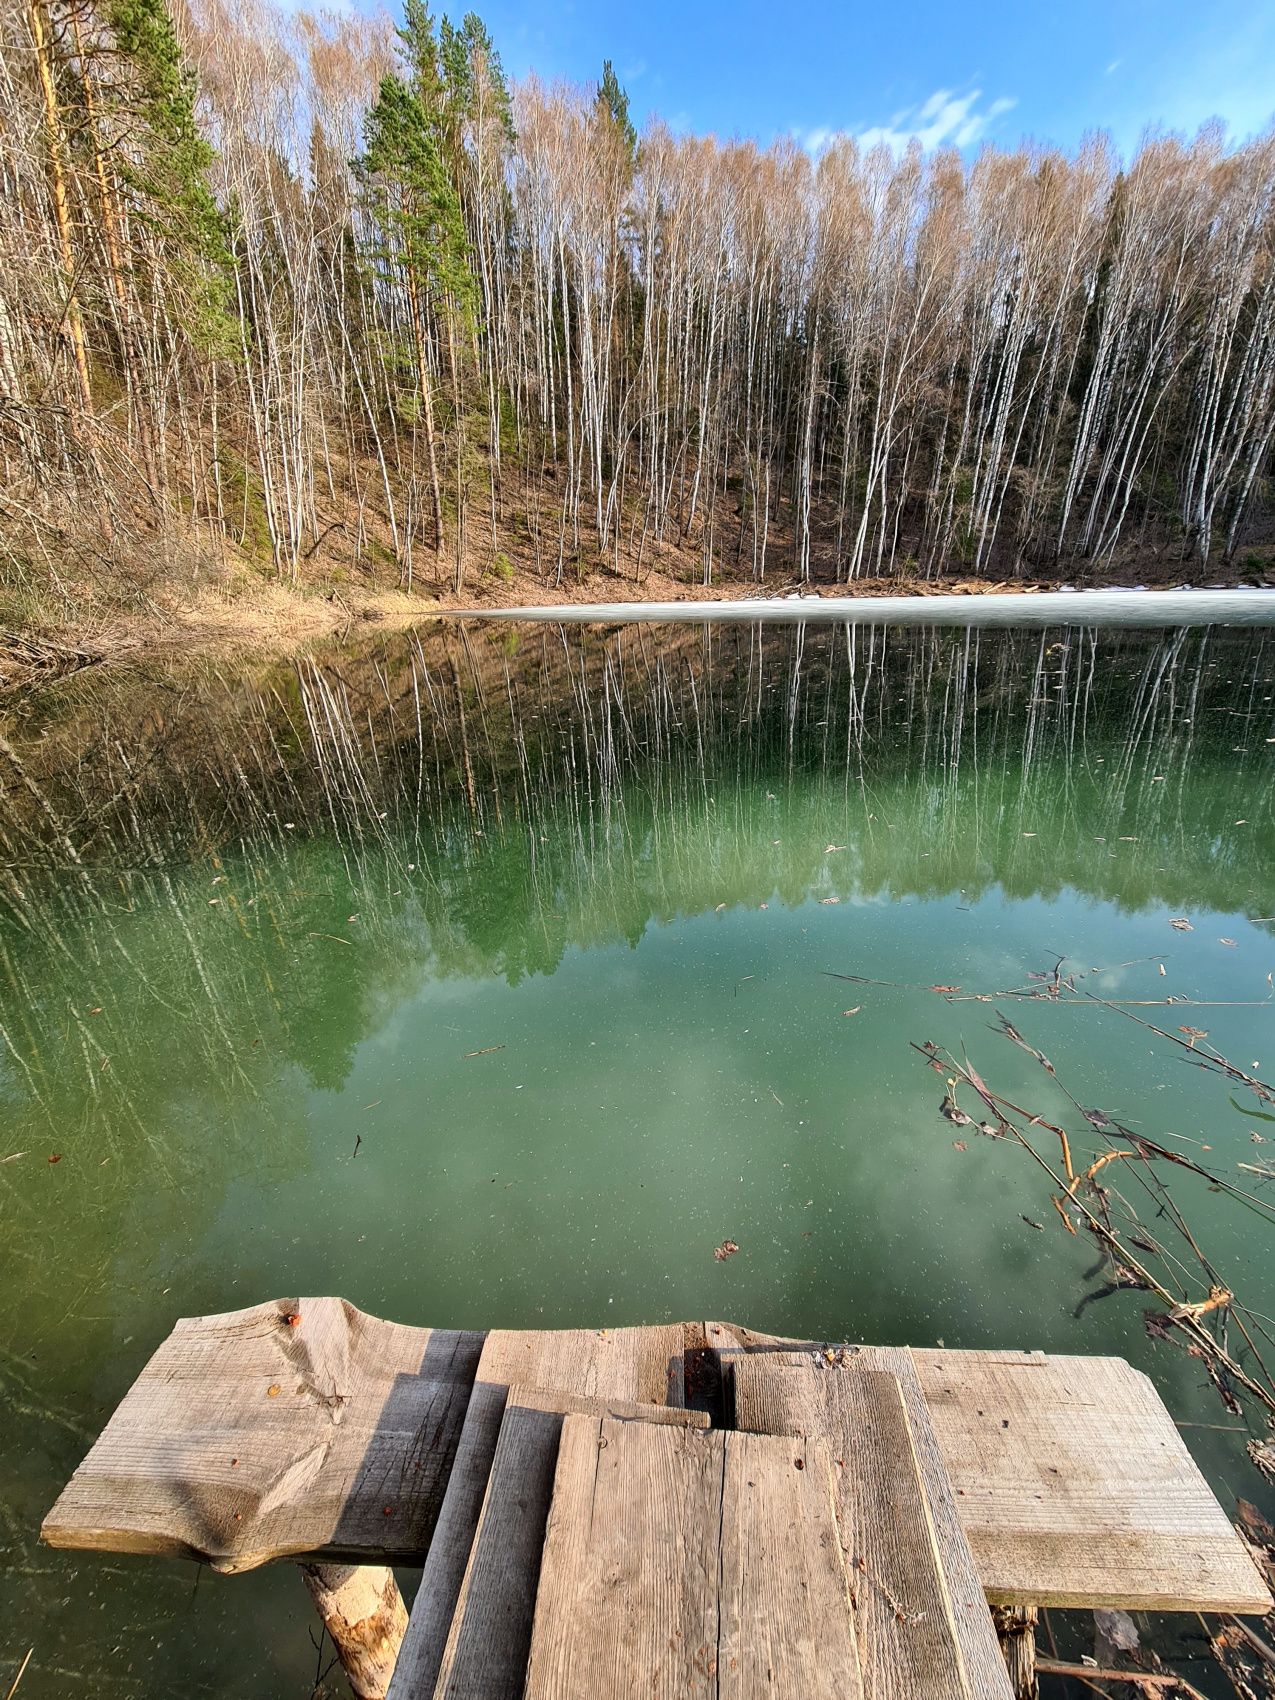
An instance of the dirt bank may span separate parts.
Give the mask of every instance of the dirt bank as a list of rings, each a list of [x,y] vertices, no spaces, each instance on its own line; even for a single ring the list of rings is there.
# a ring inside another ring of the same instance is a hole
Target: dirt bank
[[[0,632],[0,691],[85,667],[177,651],[229,657],[239,653],[292,654],[321,639],[351,634],[378,625],[396,629],[448,614],[530,606],[646,602],[706,603],[791,595],[799,588],[795,583],[769,579],[762,587],[751,579],[717,581],[710,586],[687,583],[685,577],[648,570],[638,578],[597,570],[584,579],[555,581],[520,571],[507,580],[486,574],[467,584],[461,595],[427,584],[413,592],[346,584],[338,588],[298,588],[259,582],[230,595],[216,589],[148,602],[142,611],[124,613],[116,609],[98,618],[40,621],[24,631]],[[916,580],[895,577],[856,580],[853,586],[817,582],[801,588],[807,597],[981,596],[1009,592],[1033,594],[1062,587],[1044,580],[1004,582],[956,577]]]

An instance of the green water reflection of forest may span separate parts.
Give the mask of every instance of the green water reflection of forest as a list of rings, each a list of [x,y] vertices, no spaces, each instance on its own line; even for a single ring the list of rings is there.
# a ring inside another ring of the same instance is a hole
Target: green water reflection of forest
[[[969,1046],[984,1073],[1057,1109],[1026,1057],[988,1035],[989,1007],[947,1000],[927,987],[1012,988],[1065,954],[1106,997],[1209,999],[1198,1024],[1247,1064],[1270,1054],[1275,637],[1258,632],[983,632],[774,627],[572,629],[444,626],[265,669],[158,668],[68,681],[12,704],[0,728],[0,1162],[4,1548],[0,1672],[36,1644],[23,1695],[308,1695],[315,1670],[303,1594],[286,1572],[193,1587],[193,1570],[44,1553],[32,1541],[43,1511],[173,1317],[299,1292],[336,1291],[380,1315],[458,1326],[612,1323],[715,1314],[802,1334],[1123,1353],[1152,1373],[1184,1421],[1218,1422],[1220,1406],[1188,1361],[1145,1337],[1136,1294],[1075,1307],[1096,1286],[1093,1247],[1027,1226],[1050,1207],[1018,1154],[985,1140],[958,1151],[910,1040]],[[1231,1172],[1275,1127],[1108,1010],[1034,1007],[1016,1017],[1090,1102],[1111,1104],[1152,1134],[1207,1142]],[[1191,1212],[1252,1304],[1275,1314],[1275,1285],[1257,1225],[1201,1186]],[[1203,1429],[1187,1435],[1219,1489],[1263,1499],[1238,1437]],[[742,1251],[726,1265],[710,1254],[729,1235]],[[847,987],[827,970],[892,984]]]

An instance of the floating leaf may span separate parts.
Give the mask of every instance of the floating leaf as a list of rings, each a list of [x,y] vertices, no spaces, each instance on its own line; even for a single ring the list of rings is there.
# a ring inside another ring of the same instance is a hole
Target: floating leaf
[[[719,1247],[714,1248],[713,1254],[715,1259],[723,1262],[740,1250],[739,1245],[731,1239],[725,1239]]]

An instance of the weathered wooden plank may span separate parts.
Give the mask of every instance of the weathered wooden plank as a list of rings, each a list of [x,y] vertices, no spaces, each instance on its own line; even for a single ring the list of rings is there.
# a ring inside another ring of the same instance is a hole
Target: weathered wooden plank
[[[1117,1358],[1050,1357],[1031,1362],[977,1353],[914,1350],[911,1354],[954,1487],[961,1519],[989,1598],[1005,1603],[1265,1613],[1270,1596],[1250,1558],[1192,1458],[1150,1380]]]
[[[900,1381],[941,1540],[946,1516],[941,1478],[949,1477],[954,1519],[966,1535],[983,1591],[995,1604],[1259,1612],[1271,1609],[1255,1569],[1187,1450],[1152,1383],[1122,1360],[1023,1352],[968,1352],[800,1343],[725,1323],[705,1323],[707,1341],[718,1353],[727,1382],[748,1353],[788,1353],[798,1362],[826,1350],[850,1354],[866,1367],[890,1370]]]
[[[281,1300],[238,1312],[181,1320],[148,1364],[45,1520],[41,1537],[52,1546],[193,1557],[229,1573],[283,1557],[417,1562],[429,1542],[451,1468],[484,1336],[478,1334],[404,1327],[365,1315],[339,1298]]]
[[[520,1700],[523,1691],[543,1546],[564,1415],[573,1413],[707,1430],[708,1415],[681,1409],[513,1387],[509,1393],[477,1529],[434,1691],[439,1700]],[[429,1700],[418,1692],[401,1686],[393,1691],[405,1700]]]
[[[433,1694],[474,1538],[510,1385],[518,1384],[589,1397],[681,1406],[683,1402],[683,1330],[676,1325],[664,1327],[558,1331],[494,1331],[486,1337],[468,1410],[391,1689],[391,1698]]]
[[[913,1365],[904,1350],[836,1348],[832,1355],[864,1368],[885,1369],[898,1380],[946,1586],[950,1611],[965,1669],[976,1693],[1005,1700],[1007,1677],[978,1571],[962,1528],[952,1490]],[[785,1364],[821,1375],[838,1373],[821,1357],[822,1368],[814,1370],[815,1352],[809,1348],[797,1353],[761,1352],[755,1357],[740,1350],[732,1354],[732,1372],[735,1385],[735,1419],[741,1427],[750,1427],[748,1377],[755,1362],[771,1375]],[[825,1423],[833,1445],[838,1446],[835,1410],[831,1414],[821,1405],[811,1410],[807,1402],[806,1426],[818,1431]],[[803,1379],[791,1396],[799,1409],[807,1397],[808,1385]],[[731,1332],[723,1325],[709,1324],[720,1331],[708,1337],[720,1343]],[[834,1454],[851,1465],[845,1449]]]
[[[850,1700],[862,1693],[832,1507],[827,1449],[810,1440],[674,1429],[569,1415],[565,1420],[543,1558],[526,1687],[527,1700],[628,1700],[638,1694],[720,1697],[725,1700],[774,1694]]]
[[[742,1700],[779,1694],[854,1700],[864,1692],[852,1625],[843,1555],[835,1520],[831,1460],[823,1443],[806,1441],[794,1448],[789,1437],[757,1437],[718,1431],[724,1459],[718,1561],[720,1579],[716,1695]],[[711,1563],[714,1545],[711,1526],[700,1535]]]
[[[1010,1700],[1010,1690],[991,1617],[959,1535],[948,1529],[940,1542],[899,1380],[891,1374],[858,1366],[818,1368],[809,1357],[796,1363],[762,1353],[735,1366],[736,1419],[741,1429],[758,1432],[811,1434],[827,1441],[833,1455],[838,1521],[848,1559],[865,1693],[877,1700],[902,1700],[909,1696],[933,1696],[937,1700],[965,1700],[974,1694]],[[949,1553],[966,1608],[957,1615],[947,1571]]]

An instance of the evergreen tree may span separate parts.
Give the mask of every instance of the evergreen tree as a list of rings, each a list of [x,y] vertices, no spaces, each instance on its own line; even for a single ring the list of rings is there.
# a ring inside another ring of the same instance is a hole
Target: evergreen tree
[[[595,109],[599,116],[612,126],[630,163],[637,163],[637,134],[629,114],[629,99],[615,74],[612,61],[604,60],[602,79],[597,91]]]
[[[384,231],[392,237],[393,259],[402,264],[423,305],[445,298],[452,308],[471,315],[476,307],[476,295],[454,165],[457,145],[448,117],[449,87],[428,7],[420,0],[406,0],[404,27],[399,31],[407,77],[389,73],[381,82],[377,100],[365,122],[365,151],[358,165],[372,190],[376,216]]]
[[[489,31],[475,12],[465,14],[459,29],[443,17],[440,27],[441,60],[450,109],[471,123],[477,122],[481,114],[497,120],[507,143],[515,141],[511,99],[501,61]]]
[[[425,0],[406,0],[400,38],[405,75],[386,74],[365,124],[365,152],[357,165],[370,191],[374,216],[386,242],[378,257],[406,290],[414,345],[416,384],[424,416],[429,464],[436,550],[442,552],[442,503],[430,368],[430,317],[438,319],[444,336],[451,379],[457,467],[463,459],[463,415],[456,330],[472,331],[479,305],[457,181],[461,143],[460,119],[470,91],[468,60],[458,51],[458,35],[447,26],[442,50]],[[463,501],[458,473],[458,529]]]
[[[229,261],[224,220],[209,185],[208,174],[215,152],[198,128],[195,115],[196,79],[183,54],[164,0],[109,0],[106,17],[118,57],[129,73],[117,98],[128,120],[128,142],[116,167],[141,219],[163,239],[167,288],[178,290],[178,314],[187,330],[203,340],[213,340],[224,328],[224,270]]]

